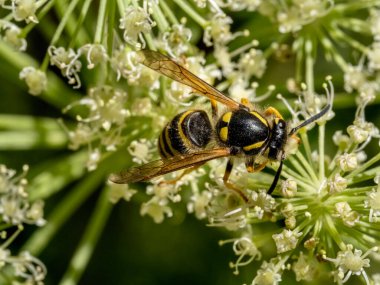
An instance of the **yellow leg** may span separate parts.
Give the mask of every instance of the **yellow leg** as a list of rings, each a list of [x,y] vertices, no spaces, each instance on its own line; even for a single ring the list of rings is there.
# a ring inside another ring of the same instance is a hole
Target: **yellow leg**
[[[265,115],[267,116],[274,115],[275,117],[283,120],[283,118],[279,111],[273,107],[268,107],[264,112]]]
[[[198,168],[204,164],[205,163],[201,163],[192,166],[186,169],[177,177],[173,179],[160,182],[160,185],[169,184],[174,184],[176,183],[186,175],[190,173]]]
[[[253,109],[253,107],[250,101],[246,98],[242,98],[241,100],[241,104],[247,107],[251,110]]]
[[[264,163],[254,165],[254,160],[252,159],[248,159],[246,162],[246,168],[249,173],[252,173],[261,171],[266,166],[267,162],[268,161],[262,162]]]
[[[226,187],[234,191],[246,202],[248,202],[248,198],[247,197],[240,189],[236,188],[233,184],[228,181],[233,167],[233,160],[231,159],[229,159],[226,167],[225,174],[224,173],[223,181]]]

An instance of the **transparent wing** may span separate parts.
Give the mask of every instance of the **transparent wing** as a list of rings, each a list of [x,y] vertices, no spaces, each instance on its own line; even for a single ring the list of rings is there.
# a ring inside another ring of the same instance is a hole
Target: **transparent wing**
[[[112,182],[120,184],[132,183],[141,181],[145,181],[155,177],[159,176],[175,171],[191,167],[191,166],[200,165],[208,161],[216,158],[225,157],[230,155],[230,150],[227,148],[215,148],[217,149],[205,150],[185,155],[177,156],[167,159],[162,159],[158,160],[136,167],[125,170],[117,174],[112,174],[109,178]]]
[[[240,104],[222,93],[186,69],[178,64],[168,57],[163,55],[158,52],[150,50],[141,50],[137,52],[139,57],[141,58],[141,63],[150,68],[172,79],[188,86],[192,88],[196,91],[213,100],[215,100],[233,109],[239,108]]]

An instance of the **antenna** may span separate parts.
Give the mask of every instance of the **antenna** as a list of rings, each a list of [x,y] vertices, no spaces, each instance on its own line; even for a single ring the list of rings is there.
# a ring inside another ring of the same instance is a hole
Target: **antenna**
[[[327,104],[320,112],[309,118],[303,122],[299,125],[292,129],[291,130],[288,135],[290,136],[292,135],[300,129],[305,126],[317,120],[323,116],[330,110],[331,106],[330,104]]]

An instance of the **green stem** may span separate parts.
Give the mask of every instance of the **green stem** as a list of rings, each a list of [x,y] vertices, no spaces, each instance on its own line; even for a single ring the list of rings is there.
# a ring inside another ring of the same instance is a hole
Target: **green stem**
[[[60,283],[58,283],[62,285],[77,284],[85,269],[95,248],[97,242],[103,232],[103,229],[111,211],[112,205],[108,198],[108,189],[104,188],[99,198],[96,207],[95,205],[94,213],[85,231],[85,233],[76,250],[71,260],[69,267],[63,277]]]
[[[152,6],[153,12],[153,17],[155,20],[159,29],[161,32],[165,32],[169,29],[169,25],[166,19],[161,10],[157,4],[153,2]]]
[[[325,221],[324,225],[330,235],[342,251],[346,249],[346,246],[342,239],[341,240],[340,234],[336,228],[333,221],[330,216],[329,214],[324,214],[326,215],[323,215]]]
[[[99,4],[98,16],[97,21],[95,33],[94,42],[96,44],[100,44],[101,42],[102,37],[104,29],[105,19],[107,3],[109,1],[105,0],[101,0]]]
[[[300,137],[301,135],[302,144],[304,148],[307,158],[308,163],[311,165],[313,162],[311,155],[311,148],[308,137],[307,132],[301,130],[299,133]]]
[[[66,25],[75,8],[80,0],[72,0],[66,10],[61,20],[60,21],[55,33],[54,34],[52,39],[50,43],[50,45],[55,45],[58,40],[61,36],[62,32]]]
[[[380,151],[379,153],[362,165],[361,165],[356,169],[344,177],[345,179],[349,179],[355,177],[355,175],[356,175],[362,172],[375,163],[380,160]]]
[[[85,1],[81,10],[79,17],[77,21],[76,27],[74,33],[71,37],[71,39],[68,47],[71,48],[73,48],[78,34],[81,29],[84,29],[83,23],[86,16],[89,8],[93,0],[85,0]]]
[[[173,2],[174,2],[186,13],[197,23],[203,28],[206,28],[208,24],[208,21],[207,21],[200,15],[186,2],[182,0],[173,0]]]
[[[318,129],[319,133],[318,138],[319,146],[319,180],[322,182],[325,176],[325,154],[324,150],[325,142],[325,124],[321,124],[323,125],[319,125]]]
[[[159,3],[163,11],[167,17],[169,21],[173,24],[179,24],[179,23],[175,15],[167,4],[166,1],[167,0],[160,0]]]
[[[54,211],[47,217],[48,223],[33,234],[32,236],[25,245],[24,248],[30,251],[34,255],[39,255],[41,251],[45,248],[51,239],[66,221],[83,203],[97,188],[104,178],[104,174],[98,170],[92,173],[82,180],[77,186],[73,188],[67,196],[61,200],[59,204],[55,206]]]

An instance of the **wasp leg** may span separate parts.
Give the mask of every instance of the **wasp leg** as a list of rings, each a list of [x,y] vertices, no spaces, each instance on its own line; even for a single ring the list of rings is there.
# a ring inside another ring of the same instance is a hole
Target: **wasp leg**
[[[239,194],[242,199],[246,202],[248,202],[248,198],[247,197],[240,189],[236,188],[233,184],[228,181],[229,179],[229,177],[233,168],[233,159],[229,159],[227,163],[225,173],[223,179],[223,181],[226,187],[234,191],[238,194]]]
[[[174,184],[176,183],[186,175],[192,172],[197,169],[205,163],[201,163],[192,166],[186,169],[177,177],[173,179],[160,182],[159,184],[161,185],[170,184]]]
[[[268,161],[262,162],[264,163],[254,165],[254,160],[252,159],[247,159],[246,163],[246,168],[249,173],[252,173],[261,171],[266,165]]]
[[[250,101],[246,98],[241,98],[241,104],[245,106],[250,110],[254,109],[253,108],[253,106]]]
[[[218,117],[217,118],[218,114],[218,110],[217,101],[212,99],[210,100],[211,104],[212,112],[212,117],[215,122],[217,121]]]
[[[264,112],[265,115],[267,116],[274,115],[275,117],[283,120],[283,118],[279,111],[273,107],[268,107]]]

